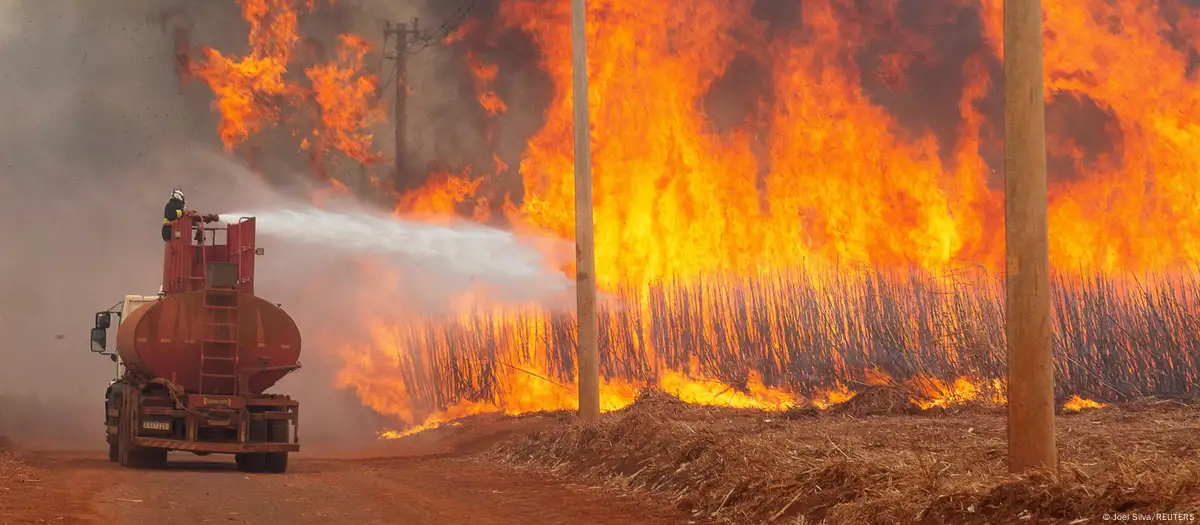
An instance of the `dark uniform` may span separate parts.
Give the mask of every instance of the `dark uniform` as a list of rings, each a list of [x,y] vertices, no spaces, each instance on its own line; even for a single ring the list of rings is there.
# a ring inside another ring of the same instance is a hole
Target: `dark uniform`
[[[171,198],[167,203],[164,210],[164,219],[162,227],[162,237],[164,242],[169,242],[172,237],[172,226],[170,223],[184,215],[184,202],[177,198]]]

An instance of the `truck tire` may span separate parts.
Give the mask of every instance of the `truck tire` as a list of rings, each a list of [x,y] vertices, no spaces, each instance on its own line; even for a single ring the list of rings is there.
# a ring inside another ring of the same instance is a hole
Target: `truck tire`
[[[272,473],[286,473],[288,466],[288,452],[273,452],[265,454],[265,472]]]
[[[147,469],[162,469],[166,467],[168,450],[156,448],[142,448],[135,452],[134,468]]]
[[[130,467],[130,455],[132,446],[128,422],[124,418],[124,410],[117,419],[118,433],[117,448],[118,446],[118,463],[123,467]]]
[[[120,414],[121,388],[110,387],[106,400],[105,407],[106,435],[106,441],[108,445],[109,453],[109,461],[115,463],[120,462],[119,437],[108,433],[108,427],[115,425],[120,426]]]
[[[132,442],[131,427],[130,422],[126,420],[127,411],[123,410],[117,420],[118,428],[117,459],[122,467],[141,469],[162,468],[166,466],[167,460],[167,449],[147,449],[135,446]]]
[[[288,421],[273,420],[268,421],[267,434],[268,441],[274,443],[286,443],[290,442],[289,429]],[[272,452],[266,453],[265,464],[265,471],[269,473],[283,473],[287,471],[288,465],[288,452]]]
[[[240,453],[235,455],[235,462],[240,471],[251,473],[263,472],[266,468],[266,455],[262,453]]]

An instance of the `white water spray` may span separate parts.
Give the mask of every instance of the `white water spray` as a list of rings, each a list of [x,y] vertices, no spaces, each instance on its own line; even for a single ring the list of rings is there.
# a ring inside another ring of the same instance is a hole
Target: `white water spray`
[[[574,284],[561,273],[553,271],[552,263],[569,258],[571,244],[563,241],[521,238],[511,232],[466,222],[444,225],[416,222],[362,209],[344,210],[319,208],[309,205],[288,205],[283,207],[253,212],[220,213],[225,222],[236,222],[239,217],[256,217],[258,235],[321,250],[321,255],[375,255],[392,256],[389,261],[419,279],[425,277],[465,288],[481,283],[506,292],[510,299],[528,300],[542,298],[570,290]],[[513,297],[514,291],[522,297]]]

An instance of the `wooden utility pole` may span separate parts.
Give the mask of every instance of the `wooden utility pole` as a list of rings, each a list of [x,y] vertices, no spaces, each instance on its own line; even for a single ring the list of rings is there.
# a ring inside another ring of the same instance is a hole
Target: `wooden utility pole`
[[[1008,410],[1010,471],[1015,472],[1039,469],[1057,473],[1054,403],[1054,363],[1053,359],[1048,246],[1047,191],[1041,0],[1004,0],[1005,138],[1006,298],[1006,335],[1008,358]]]
[[[576,252],[578,341],[577,370],[579,415],[583,421],[595,421],[600,413],[598,330],[593,217],[593,191],[591,173],[591,155],[586,40],[586,0],[572,0],[572,23],[571,27],[573,78],[575,199],[576,215]]]
[[[408,52],[407,47],[411,36],[417,34],[418,19],[414,18],[411,29],[404,23],[394,24],[388,20],[385,26],[385,40],[390,37],[395,39],[392,55],[386,57],[395,60],[395,75],[394,128],[395,137],[394,152],[395,158],[394,163],[393,184],[396,189],[402,191],[411,188],[411,181],[407,176],[406,128],[407,124],[406,114],[407,88],[406,60]]]

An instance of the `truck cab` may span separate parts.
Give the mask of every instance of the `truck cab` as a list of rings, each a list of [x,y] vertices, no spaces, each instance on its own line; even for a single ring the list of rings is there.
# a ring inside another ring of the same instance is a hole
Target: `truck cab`
[[[134,311],[143,306],[154,302],[160,299],[159,295],[148,296],[140,295],[126,295],[122,302],[107,311],[98,313],[95,325],[92,330],[92,343],[91,348],[93,352],[109,356],[115,366],[114,375],[110,381],[110,387],[123,377],[125,370],[119,354],[107,351],[107,343],[108,337],[107,330],[111,325],[111,315],[115,313],[118,317],[117,326]]]
[[[119,398],[119,391],[121,387],[118,383],[123,377],[125,373],[125,368],[118,352],[108,352],[108,329],[112,324],[112,315],[117,314],[117,327],[136,310],[148,304],[158,301],[161,295],[146,296],[142,295],[126,295],[122,302],[106,311],[97,313],[94,326],[91,331],[91,351],[98,354],[108,356],[115,366],[114,374],[105,393],[105,405],[107,418],[111,420],[116,414],[116,408],[114,400]],[[118,461],[116,436],[109,433],[107,440],[109,445],[111,461]]]

